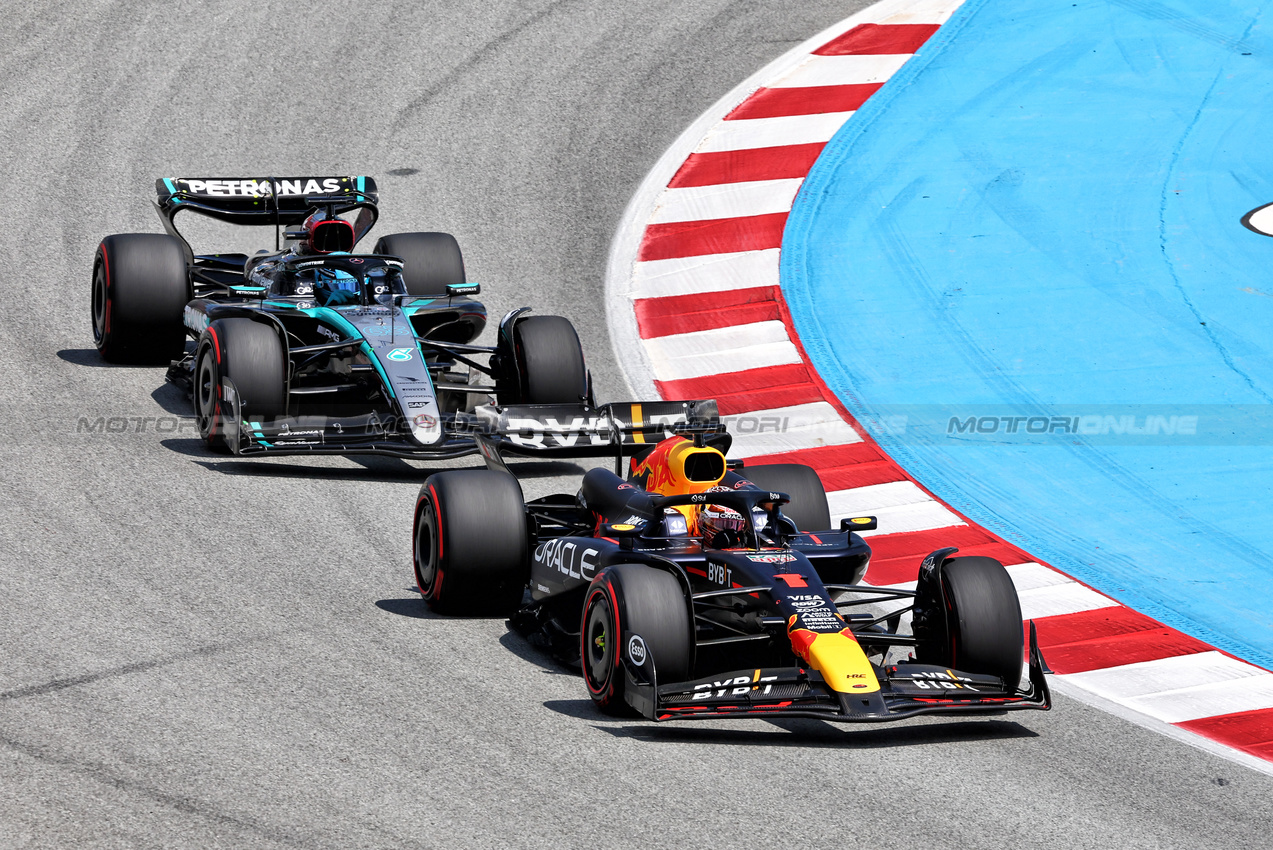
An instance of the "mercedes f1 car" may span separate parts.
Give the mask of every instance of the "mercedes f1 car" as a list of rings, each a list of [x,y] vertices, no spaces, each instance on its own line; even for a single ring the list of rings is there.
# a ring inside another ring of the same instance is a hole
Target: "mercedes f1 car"
[[[376,453],[410,457],[453,457],[478,451],[471,432],[486,433],[512,451],[559,450],[578,455],[622,439],[607,410],[596,406],[577,333],[565,317],[527,315],[529,307],[513,311],[501,321],[495,347],[473,345],[488,321],[477,284],[467,280],[458,243],[446,233],[397,233],[380,238],[371,253],[351,253],[378,217],[376,183],[369,177],[236,179],[161,179],[156,182],[158,212],[167,234],[126,234],[107,237],[98,248],[93,273],[92,306],[95,344],[107,361],[171,363],[167,377],[190,394],[201,433],[211,446],[225,445],[235,453]],[[247,254],[195,254],[174,223],[189,212],[232,224],[273,226],[276,250]],[[194,351],[186,353],[187,336],[195,340]]]
[[[796,715],[832,721],[886,721],[928,713],[990,713],[1051,707],[1044,663],[1031,623],[1027,666],[1023,664],[1024,638],[1020,605],[1012,582],[1001,563],[985,557],[955,557],[955,548],[938,549],[919,564],[915,591],[862,585],[871,552],[859,531],[877,527],[873,517],[848,518],[832,529],[825,491],[811,468],[789,464],[748,466],[725,461],[728,435],[703,433],[666,437],[633,456],[626,478],[602,467],[585,473],[579,493],[524,501],[519,483],[488,446],[488,468],[438,472],[424,482],[415,507],[413,557],[416,580],[426,603],[439,612],[512,614],[510,625],[564,660],[579,661],[591,700],[605,713],[637,713],[652,720]],[[898,633],[906,613],[913,615],[911,634]]]

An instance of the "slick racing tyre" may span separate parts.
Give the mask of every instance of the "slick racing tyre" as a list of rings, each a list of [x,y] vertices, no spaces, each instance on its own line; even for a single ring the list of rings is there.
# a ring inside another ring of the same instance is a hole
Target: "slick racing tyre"
[[[99,245],[94,263],[92,287],[92,313],[94,342],[102,357],[111,363],[165,364],[182,356],[186,336],[182,312],[192,296],[184,253],[179,240],[164,234],[124,234],[109,236]]]
[[[790,502],[782,507],[782,514],[793,520],[802,532],[823,531],[831,528],[829,507],[824,487],[819,477],[811,467],[801,464],[769,464],[743,467],[741,474],[760,488],[785,493],[791,498]]]
[[[942,567],[942,590],[946,616],[946,634],[937,649],[937,657],[925,657],[926,652],[917,652],[917,660],[923,663],[932,663],[971,673],[987,674],[1002,678],[1008,692],[1015,691],[1019,683],[1023,665],[1024,639],[1021,608],[1014,584],[1001,562],[987,557],[963,557],[947,560]]]
[[[194,368],[194,408],[201,437],[214,449],[224,445],[225,418],[230,412],[222,397],[221,379],[226,376],[234,383],[241,401],[241,418],[253,421],[269,421],[287,413],[287,356],[280,339],[272,325],[238,317],[214,320],[199,339]]]
[[[413,232],[387,235],[379,239],[374,248],[374,253],[398,257],[404,261],[403,278],[408,293],[413,296],[446,296],[448,284],[457,284],[467,282],[461,251],[457,241],[451,234],[439,232]]]
[[[438,613],[509,616],[519,607],[529,576],[528,539],[524,500],[520,486],[514,477],[498,470],[444,470],[427,478],[418,495],[413,528],[413,564],[418,588],[429,607]]]
[[[518,321],[514,327],[513,334],[517,352],[516,358],[521,373],[519,377],[524,394],[524,402],[528,404],[580,403],[588,395],[588,377],[581,346],[576,332],[569,320],[556,316],[529,316]]]
[[[684,592],[680,583],[671,573],[656,568],[632,564],[610,566],[597,575],[588,588],[581,622],[581,664],[587,689],[596,706],[605,713],[618,716],[631,715],[632,711],[625,701],[626,679],[622,658],[627,656],[637,667],[652,663],[659,685],[686,681],[692,672],[693,626]]]

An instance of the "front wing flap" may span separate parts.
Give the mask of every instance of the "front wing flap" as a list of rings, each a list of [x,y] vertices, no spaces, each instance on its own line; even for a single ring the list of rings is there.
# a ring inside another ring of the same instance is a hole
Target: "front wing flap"
[[[911,663],[892,665],[880,670],[880,692],[860,696],[832,691],[817,672],[800,668],[777,668],[734,671],[695,682],[658,685],[651,664],[635,669],[625,658],[627,700],[632,707],[651,720],[742,718],[777,715],[814,718],[835,722],[886,722],[926,714],[994,714],[1015,710],[1050,710],[1051,699],[1035,628],[1031,622],[1028,682],[1013,693],[1006,693],[1001,678],[966,673],[937,666]]]
[[[695,429],[709,431],[719,428],[715,401],[700,401],[609,404],[594,408],[581,404],[494,406],[478,407],[474,412],[443,415],[440,441],[424,445],[411,438],[409,423],[394,417],[374,414],[346,417],[322,416],[288,417],[263,422],[243,417],[241,400],[228,376],[222,379],[225,421],[222,425],[229,446],[235,455],[282,454],[379,454],[407,457],[455,458],[483,450],[514,454],[580,457],[630,454],[671,434]]]

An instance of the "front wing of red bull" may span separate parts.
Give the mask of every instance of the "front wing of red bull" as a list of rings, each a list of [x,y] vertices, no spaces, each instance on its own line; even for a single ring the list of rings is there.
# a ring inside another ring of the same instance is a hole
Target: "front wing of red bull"
[[[659,683],[653,658],[647,658],[639,665],[624,657],[627,702],[649,720],[748,718],[775,716],[811,718],[834,722],[880,723],[927,714],[996,714],[1016,710],[1049,710],[1051,699],[1035,628],[1030,624],[1028,682],[1009,693],[1001,679],[993,676],[973,674],[929,664],[897,664],[874,668],[879,688],[859,695],[830,688],[816,670],[798,667],[739,670],[692,682]]]

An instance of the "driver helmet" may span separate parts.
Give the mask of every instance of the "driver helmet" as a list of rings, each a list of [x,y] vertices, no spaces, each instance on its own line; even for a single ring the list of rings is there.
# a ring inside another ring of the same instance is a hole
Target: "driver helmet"
[[[312,254],[348,253],[353,249],[355,241],[354,227],[349,222],[338,218],[326,218],[323,212],[315,212],[306,218],[301,227],[303,235],[297,248],[297,253]]]
[[[744,515],[733,509],[721,505],[709,504],[704,506],[700,514],[698,523],[699,531],[705,540],[711,541],[722,533],[735,540],[741,540],[746,527]]]

